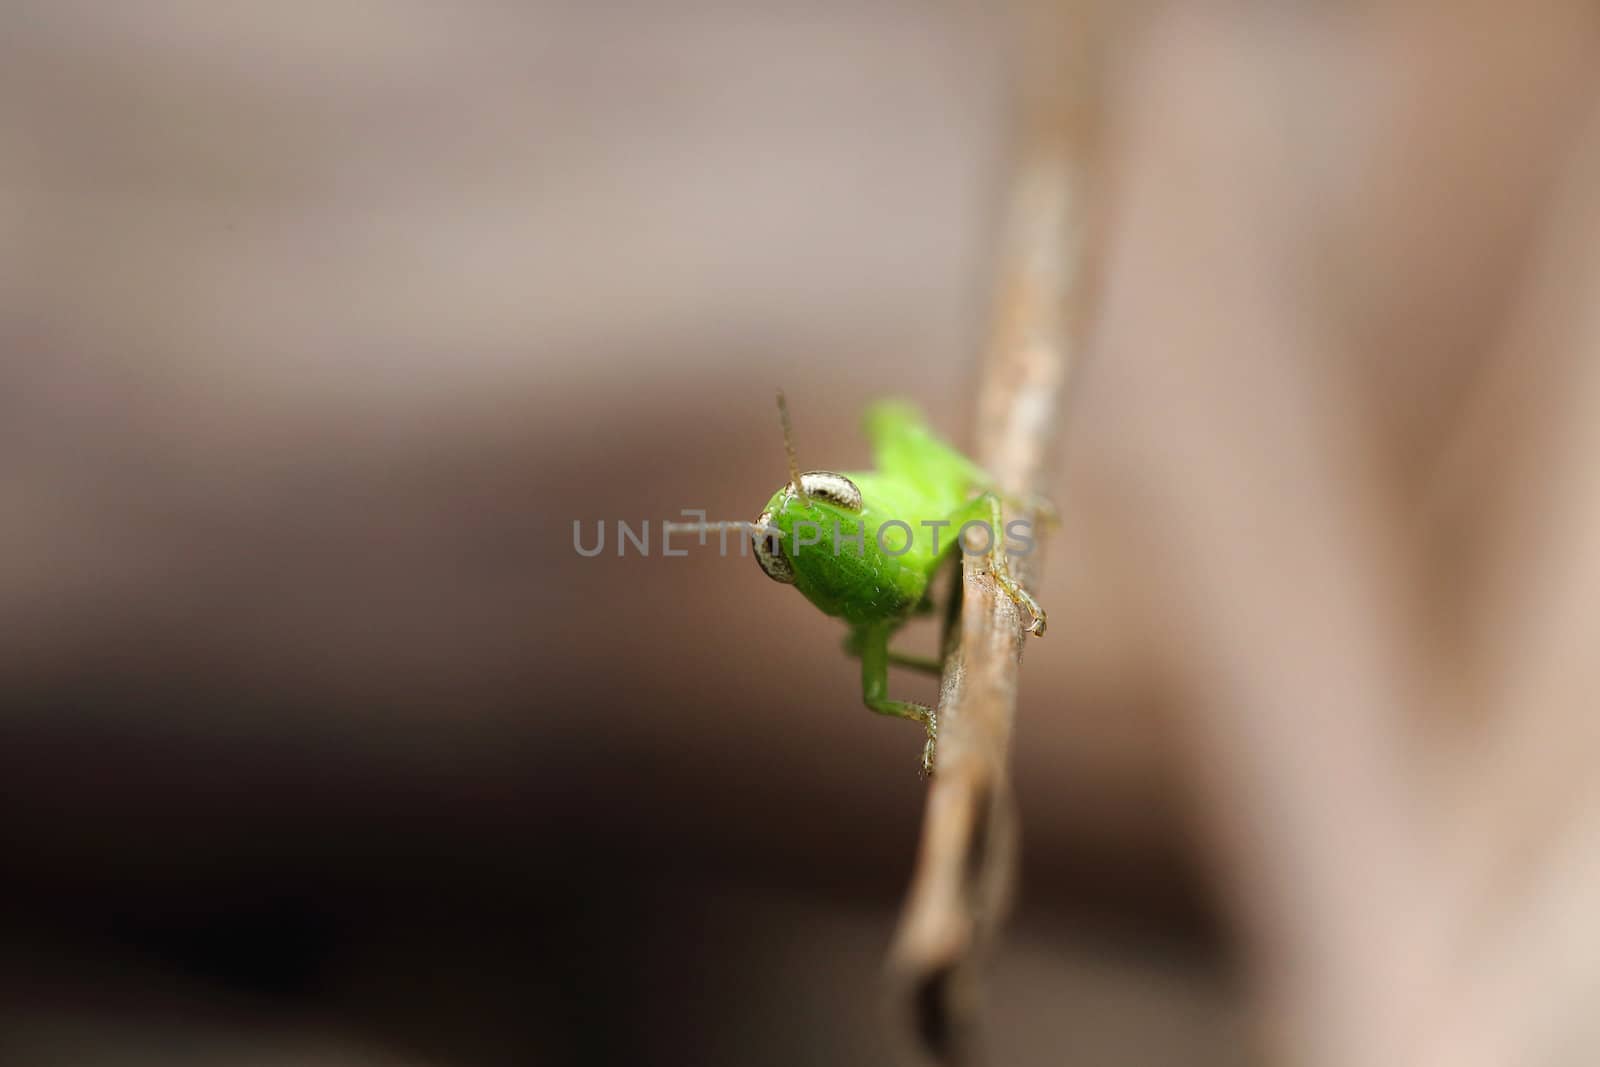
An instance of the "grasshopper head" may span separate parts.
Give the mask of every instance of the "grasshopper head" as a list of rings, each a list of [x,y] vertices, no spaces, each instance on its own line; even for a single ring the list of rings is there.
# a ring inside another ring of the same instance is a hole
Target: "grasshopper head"
[[[752,530],[753,551],[764,572],[773,580],[792,585],[825,614],[842,617],[855,624],[903,617],[923,599],[927,577],[914,566],[906,567],[896,555],[883,549],[878,538],[880,518],[854,481],[838,473],[815,471],[799,476],[799,490],[788,484],[775,493]]]
[[[753,551],[764,573],[777,582],[792,585],[827,614],[858,622],[894,617],[909,610],[920,600],[925,580],[881,552],[874,536],[876,524],[856,483],[842,474],[826,471],[799,472],[785,399],[780,391],[778,399],[790,480],[772,496],[752,531]]]
[[[763,571],[774,580],[788,585],[797,582],[794,564],[784,548],[784,541],[789,541],[792,551],[804,551],[807,546],[797,544],[809,528],[799,525],[808,523],[831,536],[835,520],[849,523],[849,516],[859,515],[863,508],[862,493],[853,481],[840,474],[824,471],[814,471],[799,475],[797,479],[776,492],[763,513],[756,521],[752,536],[754,554]]]
[[[776,396],[790,481],[773,496],[751,532],[755,555],[764,572],[772,579],[784,584],[796,584],[797,576],[792,559],[783,553],[782,540],[791,536],[797,523],[809,523],[832,530],[833,515],[824,512],[827,507],[846,514],[859,514],[863,508],[862,494],[856,485],[842,475],[825,471],[799,472],[790,418],[785,396],[780,388]]]

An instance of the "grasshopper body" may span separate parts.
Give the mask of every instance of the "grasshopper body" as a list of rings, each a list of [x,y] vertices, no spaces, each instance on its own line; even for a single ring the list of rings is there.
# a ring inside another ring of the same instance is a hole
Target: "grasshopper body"
[[[933,773],[938,727],[935,710],[919,703],[888,698],[887,674],[890,663],[939,673],[942,663],[891,653],[889,639],[912,615],[932,610],[928,588],[943,564],[958,550],[958,535],[965,523],[978,522],[987,526],[990,572],[1004,591],[1031,614],[1030,633],[1043,634],[1046,617],[1033,598],[1012,579],[1006,565],[1000,496],[985,471],[937,437],[916,409],[896,400],[875,404],[866,413],[865,426],[873,451],[875,470],[839,473],[824,471],[799,472],[790,438],[787,410],[779,395],[791,480],[771,497],[751,533],[755,556],[769,578],[793,585],[824,613],[841,618],[851,627],[845,650],[861,659],[863,700],[872,711],[922,722],[926,730],[922,772]]]

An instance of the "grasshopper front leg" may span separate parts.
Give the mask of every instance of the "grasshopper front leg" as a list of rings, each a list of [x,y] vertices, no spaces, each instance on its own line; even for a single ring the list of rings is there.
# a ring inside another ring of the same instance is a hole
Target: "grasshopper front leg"
[[[887,665],[905,668],[937,676],[943,675],[944,662],[940,659],[899,652],[891,648],[886,653]],[[859,659],[862,654],[863,633],[870,628],[853,626],[845,638],[843,647],[846,654]]]
[[[988,534],[987,556],[989,573],[1003,593],[1029,616],[1025,630],[1034,636],[1043,636],[1047,625],[1046,613],[1036,600],[1011,574],[1004,543],[1006,535],[1003,519],[1002,497],[993,490],[975,490],[967,506],[959,515],[962,524],[957,529],[964,529],[966,523],[981,521],[987,526]]]
[[[977,503],[987,505],[990,537],[988,552],[991,574],[1000,588],[1014,603],[1028,612],[1031,617],[1025,630],[1034,636],[1041,636],[1046,632],[1047,620],[1046,614],[1035,598],[1014,579],[1010,572],[1004,545],[1005,536],[1001,500],[997,494],[990,492],[979,497]]]
[[[934,772],[938,730],[937,717],[935,710],[917,702],[892,700],[887,697],[889,656],[888,641],[893,626],[886,624],[856,627],[849,644],[861,658],[863,699],[868,708],[877,713],[913,720],[923,724],[927,733],[922,761],[922,773],[925,778]]]

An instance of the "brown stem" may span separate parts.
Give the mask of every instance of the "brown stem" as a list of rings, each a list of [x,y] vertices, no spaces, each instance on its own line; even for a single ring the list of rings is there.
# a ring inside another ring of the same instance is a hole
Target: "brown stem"
[[[989,576],[983,555],[964,555],[960,643],[947,660],[939,705],[940,736],[937,771],[930,788],[920,852],[890,963],[893,993],[912,1017],[920,1047],[940,1063],[970,1062],[977,1011],[974,965],[1008,911],[1016,864],[1017,828],[1008,767],[1025,618]],[[1041,490],[1067,367],[1068,299],[1079,259],[1074,174],[1063,123],[1041,124],[1026,136],[1010,194],[1008,233],[1001,251],[997,313],[982,374],[977,431],[977,456],[1011,500],[1028,500]],[[1038,552],[1012,562],[1013,573],[1025,586],[1038,580]],[[1008,507],[1007,518],[1039,518]]]

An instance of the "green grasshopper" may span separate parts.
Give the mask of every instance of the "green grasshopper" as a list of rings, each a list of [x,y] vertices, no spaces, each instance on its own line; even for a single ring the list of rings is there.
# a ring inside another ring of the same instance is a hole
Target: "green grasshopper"
[[[943,662],[891,652],[889,640],[911,617],[933,611],[930,587],[941,567],[957,553],[961,529],[970,522],[987,528],[989,571],[1001,589],[1030,615],[1029,633],[1044,634],[1046,613],[1011,576],[1006,559],[1001,495],[985,470],[933,434],[919,411],[904,402],[886,401],[870,406],[863,420],[877,469],[844,473],[798,470],[787,406],[781,391],[778,400],[790,480],[771,497],[756,523],[668,524],[669,530],[702,531],[733,526],[749,529],[753,553],[768,578],[793,586],[824,613],[843,619],[850,627],[845,651],[860,658],[863,701],[873,712],[922,722],[926,732],[921,771],[929,776],[934,768],[938,731],[937,711],[927,705],[888,697],[888,668],[892,664],[940,674]]]

